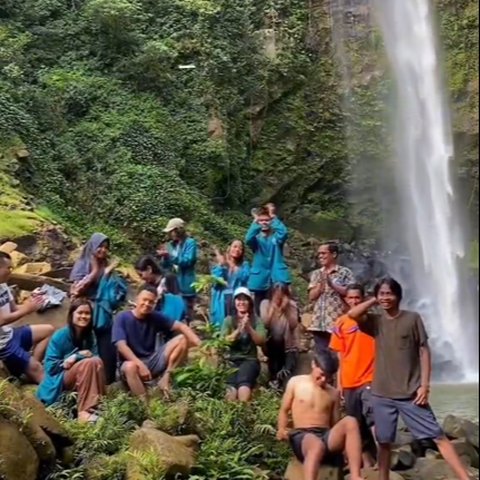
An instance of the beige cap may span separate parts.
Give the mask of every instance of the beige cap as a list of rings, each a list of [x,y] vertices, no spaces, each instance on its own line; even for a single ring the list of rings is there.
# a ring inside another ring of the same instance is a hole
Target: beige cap
[[[185,227],[185,223],[182,219],[178,218],[173,218],[168,221],[167,226],[162,231],[167,233],[172,231],[176,229],[183,228]]]

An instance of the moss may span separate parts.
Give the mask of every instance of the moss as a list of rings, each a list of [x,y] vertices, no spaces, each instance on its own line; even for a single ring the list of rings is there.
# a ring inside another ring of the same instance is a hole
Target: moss
[[[10,210],[0,209],[0,240],[5,239],[14,239],[24,235],[27,235],[33,233],[38,229],[42,222],[42,219],[36,213],[17,210]]]

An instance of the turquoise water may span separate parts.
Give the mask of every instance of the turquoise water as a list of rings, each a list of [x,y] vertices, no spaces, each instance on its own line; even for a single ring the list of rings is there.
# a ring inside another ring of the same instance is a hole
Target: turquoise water
[[[441,420],[448,414],[453,414],[473,421],[478,422],[479,418],[479,384],[458,384],[454,385],[444,384],[437,384],[432,386],[431,401],[432,406],[438,419]]]

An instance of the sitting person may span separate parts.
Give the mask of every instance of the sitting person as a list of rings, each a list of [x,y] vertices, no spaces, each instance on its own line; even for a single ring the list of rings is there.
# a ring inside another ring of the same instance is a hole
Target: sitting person
[[[173,320],[182,322],[186,320],[186,304],[181,294],[178,280],[176,274],[170,273],[164,276],[160,267],[154,258],[150,255],[146,255],[139,259],[135,265],[135,269],[143,281],[153,287],[157,290],[158,297],[156,309]]]
[[[105,377],[103,361],[99,358],[96,340],[93,330],[93,307],[87,299],[74,299],[69,307],[67,326],[55,332],[48,346],[45,361],[45,377],[38,389],[37,396],[45,405],[50,405],[56,402],[64,391],[72,390],[78,392],[78,421],[94,421],[98,418],[94,411],[105,392]]]
[[[361,480],[361,440],[358,424],[355,418],[347,416],[340,421],[340,393],[328,383],[338,370],[338,360],[334,354],[326,349],[314,355],[311,375],[294,376],[287,385],[279,414],[277,438],[281,440],[289,440],[296,458],[303,464],[304,474],[304,480],[317,480],[321,462],[337,464],[337,457],[343,463],[343,457],[340,455],[345,449],[349,464],[351,480]],[[293,430],[288,430],[289,416],[292,412]]]
[[[186,358],[189,346],[197,346],[201,344],[199,337],[184,323],[172,320],[161,313],[155,310],[157,299],[157,290],[149,285],[143,285],[137,295],[134,309],[130,311],[125,311],[118,314],[113,325],[112,341],[117,347],[121,363],[121,371],[133,395],[143,396],[147,394],[144,383],[160,377],[158,384],[159,388],[167,395],[170,390],[170,383],[172,371]],[[157,333],[168,333],[176,332],[180,333],[167,342],[163,342],[156,348]]]
[[[227,285],[222,285],[218,282],[212,287],[210,309],[210,313],[211,323],[217,327],[221,327],[226,317],[232,315],[234,309],[233,300],[233,293],[237,287],[243,286],[247,286],[250,270],[250,266],[248,261],[244,259],[245,253],[245,246],[241,240],[234,240],[229,247],[225,255],[216,249],[216,264],[211,271],[211,275],[222,279]]]
[[[42,295],[32,295],[24,304],[17,306],[10,290],[6,283],[10,276],[12,269],[12,259],[8,253],[0,251],[0,359],[13,376],[20,377],[23,373],[31,381],[38,384],[42,381],[44,373],[41,363],[44,356],[48,341],[55,329],[50,325],[25,325],[13,328],[8,325],[33,312],[37,311],[43,306],[45,299]],[[29,354],[33,347],[33,355]]]
[[[260,319],[255,317],[253,300],[251,292],[245,287],[238,287],[234,293],[234,301],[235,311],[234,315],[225,319],[222,328],[222,333],[231,344],[229,350],[228,356],[231,366],[237,369],[228,381],[227,400],[237,400],[245,402],[250,401],[253,389],[260,373],[260,365],[257,355],[257,346],[264,345],[266,337],[265,329]]]
[[[264,353],[268,359],[268,363],[270,379],[270,385],[276,389],[283,388],[293,374],[296,365],[298,352],[298,338],[299,312],[296,302],[291,298],[290,287],[284,284],[275,284],[272,290],[270,299],[263,300],[260,305],[260,312],[261,318],[268,332],[268,336],[266,344],[264,348]]]

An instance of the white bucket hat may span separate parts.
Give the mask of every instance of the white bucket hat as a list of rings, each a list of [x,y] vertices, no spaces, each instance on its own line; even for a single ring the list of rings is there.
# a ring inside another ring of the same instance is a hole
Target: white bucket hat
[[[235,289],[233,297],[235,298],[240,295],[244,295],[248,297],[253,300],[253,298],[252,294],[248,288],[244,287],[239,287]]]
[[[168,233],[176,229],[183,228],[185,227],[185,222],[180,218],[173,218],[168,221],[167,225],[163,230],[163,232]]]

